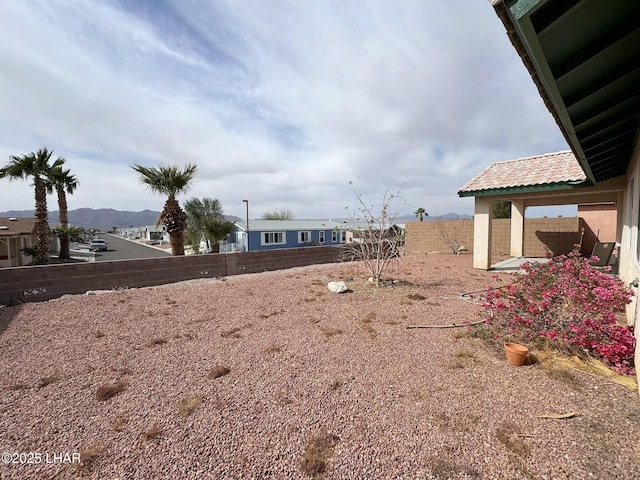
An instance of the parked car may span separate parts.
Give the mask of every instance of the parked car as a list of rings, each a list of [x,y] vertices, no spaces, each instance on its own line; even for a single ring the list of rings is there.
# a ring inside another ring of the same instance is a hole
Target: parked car
[[[94,239],[90,242],[89,249],[91,251],[107,251],[107,243],[105,240],[101,239]]]

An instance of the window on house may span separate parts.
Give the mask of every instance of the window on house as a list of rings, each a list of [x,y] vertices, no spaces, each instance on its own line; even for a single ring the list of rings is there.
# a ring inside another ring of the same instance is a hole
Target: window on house
[[[311,243],[311,232],[309,231],[299,231],[298,234],[298,243]]]
[[[319,231],[319,243],[321,244],[325,243],[325,231]]]
[[[340,242],[342,243],[346,243],[346,231],[341,231],[340,234],[341,232],[341,237]]]
[[[284,232],[263,232],[262,239],[262,245],[284,244]]]
[[[333,232],[332,230],[332,243],[337,243],[338,239],[338,233],[335,229]]]

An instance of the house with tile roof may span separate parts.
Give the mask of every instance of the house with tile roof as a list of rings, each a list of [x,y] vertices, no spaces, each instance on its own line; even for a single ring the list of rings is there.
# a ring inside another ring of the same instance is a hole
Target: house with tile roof
[[[465,184],[457,193],[462,197],[475,197],[474,246],[474,268],[489,269],[491,256],[491,232],[489,215],[493,212],[491,206],[494,200],[507,200],[511,202],[511,238],[510,255],[517,257],[523,256],[524,248],[524,223],[526,207],[539,206],[577,204],[580,212],[582,204],[592,220],[598,218],[596,206],[601,206],[600,211],[609,212],[612,205],[619,204],[624,187],[624,182],[617,181],[603,182],[596,186],[591,183],[571,150],[538,155],[493,163]],[[592,249],[596,239],[588,238],[588,243]],[[618,224],[617,213],[612,223]],[[598,227],[594,222],[593,229],[599,231]],[[602,224],[608,224],[606,217]]]
[[[35,247],[37,240],[35,229],[36,218],[30,218],[0,217],[0,268],[22,266],[31,262],[32,258],[24,253],[23,248]]]
[[[603,2],[599,0],[491,0],[491,4],[504,26],[508,37],[523,63],[589,182],[573,190],[593,197],[591,201],[603,196],[610,200],[614,197],[618,221],[615,241],[620,245],[618,275],[627,284],[640,277],[640,132],[640,0],[618,0]],[[487,230],[491,215],[489,196],[475,196],[475,218],[481,230]],[[627,309],[627,319],[635,328],[635,338],[640,336],[640,323],[637,319],[640,307],[636,299]],[[488,266],[486,240],[481,241],[477,259],[474,251],[474,267],[483,268]],[[512,209],[516,227],[522,214],[524,198],[518,197]],[[560,193],[540,192],[551,200],[565,201]],[[512,247],[517,247],[518,228],[512,229]],[[640,350],[636,348],[636,364],[640,364]]]

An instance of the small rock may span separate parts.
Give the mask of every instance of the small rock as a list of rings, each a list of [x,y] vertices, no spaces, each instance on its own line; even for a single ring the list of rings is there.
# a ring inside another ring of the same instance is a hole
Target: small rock
[[[332,292],[337,293],[342,293],[348,290],[346,283],[341,281],[336,281],[338,282],[330,282],[327,284],[327,288]]]

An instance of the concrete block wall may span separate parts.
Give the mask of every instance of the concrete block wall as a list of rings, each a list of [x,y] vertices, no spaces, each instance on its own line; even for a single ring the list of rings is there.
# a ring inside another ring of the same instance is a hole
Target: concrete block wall
[[[557,255],[570,252],[575,244],[579,242],[581,229],[583,222],[579,217],[564,217],[562,218],[525,218],[524,235],[524,255],[536,257],[544,256],[543,242]],[[452,234],[466,247],[469,252],[473,252],[473,219],[448,221],[440,223],[432,221],[424,222],[407,222],[405,235],[407,254],[419,254],[433,252],[452,252],[441,239],[440,232],[445,230]],[[506,255],[510,254],[510,219],[493,219],[492,224],[492,253]]]
[[[81,294],[91,290],[107,290],[121,288],[137,288],[170,283],[199,278],[212,278],[247,273],[251,273],[340,261],[340,248],[328,246],[273,250],[264,252],[238,252],[226,254],[197,255],[103,262],[60,264],[7,268],[0,269],[0,305],[14,305],[24,302],[49,300],[67,294]]]

